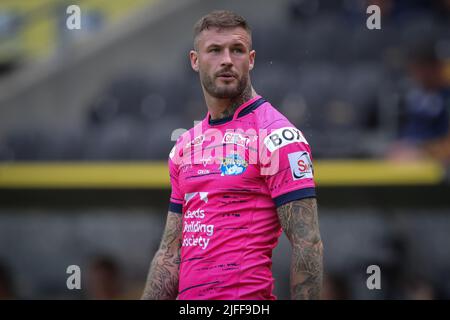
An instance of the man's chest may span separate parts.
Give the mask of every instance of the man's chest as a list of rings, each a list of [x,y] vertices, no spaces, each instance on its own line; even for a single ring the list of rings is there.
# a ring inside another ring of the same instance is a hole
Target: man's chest
[[[197,161],[182,161],[179,168],[179,173],[178,180],[180,189],[185,193],[195,192],[199,190],[207,190],[211,191],[222,190],[232,190],[236,189],[247,190],[259,189],[263,183],[258,164],[250,162],[248,151],[241,153],[232,150],[231,152],[215,153],[205,155],[204,153]]]
[[[213,133],[209,132],[199,135],[185,144],[183,149],[180,163],[178,180],[180,187],[185,193],[194,192],[200,189],[213,189],[232,188],[251,189],[257,186],[258,188],[263,181],[260,173],[259,166],[259,150],[257,142],[257,136],[253,134],[238,133],[231,131],[217,131]]]

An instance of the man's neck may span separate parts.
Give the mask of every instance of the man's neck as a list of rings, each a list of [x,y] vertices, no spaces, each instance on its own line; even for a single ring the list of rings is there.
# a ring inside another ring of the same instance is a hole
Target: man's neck
[[[250,85],[247,89],[242,92],[242,94],[232,99],[221,99],[213,97],[207,94],[205,96],[206,103],[212,120],[217,120],[225,118],[233,115],[236,110],[243,104],[247,101],[253,98],[257,95],[253,88]]]

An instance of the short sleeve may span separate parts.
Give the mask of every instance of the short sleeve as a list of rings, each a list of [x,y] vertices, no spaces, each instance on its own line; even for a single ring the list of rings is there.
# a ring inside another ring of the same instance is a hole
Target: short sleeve
[[[276,206],[278,207],[292,201],[316,196],[314,177],[313,158],[311,153],[311,149],[302,132],[294,127],[285,127],[274,130],[264,139],[265,150],[269,160],[263,165],[265,173],[263,175],[271,196]]]
[[[176,147],[175,145],[170,153],[168,161],[169,173],[170,177],[171,191],[169,207],[169,211],[181,214],[182,212],[183,198],[178,181],[179,171],[179,167],[174,160],[176,156]]]

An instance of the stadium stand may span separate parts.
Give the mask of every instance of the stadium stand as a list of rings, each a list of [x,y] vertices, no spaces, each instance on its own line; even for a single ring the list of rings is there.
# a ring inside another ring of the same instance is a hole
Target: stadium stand
[[[403,66],[398,64],[408,45],[431,34],[441,46],[448,48],[448,21],[435,18],[433,9],[418,2],[401,16],[394,15],[385,19],[383,33],[370,32],[345,1],[338,1],[332,6],[316,0],[314,5],[307,5],[302,1],[291,1],[275,20],[280,22],[269,25],[257,20],[253,23],[255,31],[254,46],[258,53],[257,67],[253,74],[254,86],[284,112],[292,115],[292,119],[306,134],[314,146],[317,158],[337,158],[352,157],[365,158],[382,157],[384,149],[397,135],[394,118],[398,107],[389,97],[402,94],[401,84],[407,77]],[[162,78],[160,73],[151,71],[154,66],[151,62],[141,65],[128,54],[128,63],[122,67],[116,66],[114,74],[90,90],[82,88],[75,93],[64,90],[64,96],[42,98],[41,103],[52,101],[58,104],[73,98],[73,102],[59,107],[61,114],[71,114],[76,120],[67,116],[55,118],[53,124],[44,118],[40,122],[31,116],[29,121],[19,115],[23,106],[7,114],[11,123],[19,122],[23,124],[0,134],[2,145],[1,159],[30,160],[64,160],[99,159],[166,159],[168,148],[158,148],[146,153],[140,151],[148,147],[148,139],[141,135],[145,126],[160,125],[168,130],[158,131],[160,142],[167,142],[171,131],[179,127],[189,128],[194,120],[201,120],[203,107],[197,78],[187,66],[185,41],[181,41],[184,48],[174,55],[178,64],[184,60],[183,72],[172,67]],[[47,27],[38,27],[39,21],[51,23],[52,19],[45,18],[57,9],[56,1],[35,2],[31,0],[28,5],[14,6],[12,1],[2,4],[4,13],[6,8],[28,17],[18,32],[7,32],[11,41],[20,43],[24,51],[16,56],[41,56],[45,50],[52,50],[46,43],[51,41],[55,47],[68,40],[69,34],[50,40],[58,25],[52,24],[53,32]],[[103,21],[119,19],[118,11],[124,16],[130,13],[117,4],[104,6],[102,1],[86,1],[88,10],[102,10]],[[146,27],[142,26],[129,33],[125,40],[115,40],[123,47],[142,36]],[[3,103],[5,109],[26,103],[18,90],[16,98]],[[68,144],[52,139],[55,131],[71,140],[74,135],[78,137],[78,143]],[[26,138],[36,129],[41,137],[32,143]],[[144,2],[136,0],[128,7],[138,9]],[[32,107],[48,113],[54,113],[42,105]],[[41,29],[49,31],[29,36],[24,35]],[[352,146],[344,147],[349,138],[357,140]],[[77,72],[75,64],[64,72]],[[64,60],[67,52],[61,51],[58,59]],[[450,56],[447,49],[442,52],[447,60]],[[406,12],[415,19],[406,19]],[[324,127],[331,134],[324,136]],[[23,132],[18,132],[17,127],[24,127]],[[58,143],[65,151],[58,151]],[[127,141],[134,142],[123,148]],[[117,147],[109,151],[108,145]],[[165,48],[170,46],[157,43]],[[421,10],[413,10],[417,5]],[[115,47],[114,42],[107,47]],[[75,150],[67,150],[71,145]]]

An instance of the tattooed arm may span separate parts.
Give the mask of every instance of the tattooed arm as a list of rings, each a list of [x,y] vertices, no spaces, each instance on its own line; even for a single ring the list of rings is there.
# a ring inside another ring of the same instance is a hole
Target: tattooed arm
[[[141,300],[155,300],[176,299],[178,291],[178,287],[180,256],[180,252],[182,232],[182,215],[175,213],[169,211],[164,233],[159,248],[152,261],[148,275],[146,285]]]
[[[291,298],[295,300],[302,299],[320,299],[322,280],[323,267],[322,262],[323,252],[323,248],[319,230],[317,211],[317,204],[315,198],[308,198],[288,203],[279,207],[277,211],[281,225],[291,244],[292,248],[292,252],[290,276],[290,284]]]

